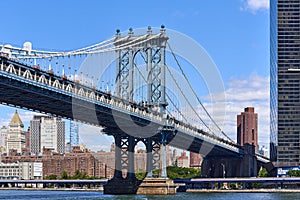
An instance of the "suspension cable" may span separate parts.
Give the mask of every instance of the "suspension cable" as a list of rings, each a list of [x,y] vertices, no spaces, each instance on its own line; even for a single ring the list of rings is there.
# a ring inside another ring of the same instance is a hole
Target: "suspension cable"
[[[181,72],[188,84],[190,88],[197,100],[198,101],[205,112],[210,119],[215,125],[220,132],[228,139],[232,142],[235,143],[220,127],[211,116],[200,100],[198,96],[192,86],[190,82],[187,78],[187,77],[182,68],[178,60],[171,47],[169,43],[167,41],[167,44],[177,64],[180,69]]]
[[[198,114],[193,107],[186,96],[184,94],[182,90],[176,80],[169,68],[167,65],[166,67],[175,83],[177,87],[188,103],[194,112],[196,114],[203,124],[204,125],[209,129],[207,130],[210,130],[213,135],[215,135],[214,133],[209,127]],[[186,122],[188,122],[188,121],[181,111],[180,110],[171,99],[169,95],[166,92],[166,94],[170,101],[176,109],[181,116],[183,117]],[[142,76],[143,80],[147,83],[146,79],[145,78],[139,69],[135,64],[134,66],[138,71],[141,76]]]
[[[211,129],[204,121],[199,115],[194,108],[191,103],[186,96],[179,85],[171,71],[167,65],[166,68],[169,72],[173,80],[180,92],[182,94],[186,101],[189,105],[190,107],[193,111],[203,124],[211,133],[215,135],[213,131]]]
[[[180,110],[175,104],[168,94],[166,93],[167,98],[169,99],[171,103],[175,108],[178,112],[183,118],[187,123],[188,121],[187,119]],[[147,83],[147,80],[146,79],[140,70],[135,64],[134,66],[137,70],[141,76],[143,80]],[[168,110],[167,111],[171,114]]]
[[[161,34],[161,33],[158,34],[156,34],[149,37],[146,35],[140,36],[130,41],[124,43],[120,45],[111,47],[110,48],[102,49],[100,47],[92,51],[88,50],[84,51],[78,51],[77,53],[75,49],[75,51],[67,52],[50,52],[33,50],[31,51],[35,51],[34,55],[30,56],[31,55],[23,55],[19,53],[13,52],[13,56],[15,54],[17,59],[37,58],[39,59],[44,58],[58,57],[81,55],[86,54],[84,55],[92,54],[103,53],[113,51],[120,50],[132,47],[156,38],[162,35]],[[24,49],[18,48],[13,47],[12,50],[17,49],[20,51],[24,51]],[[135,42],[139,40],[141,41],[137,42]],[[17,56],[18,54],[19,56],[18,58]],[[106,46],[108,45],[103,45]]]
[[[169,100],[174,107],[183,118],[187,123],[188,121],[187,119],[180,110],[175,104],[168,94],[166,92],[166,95]]]

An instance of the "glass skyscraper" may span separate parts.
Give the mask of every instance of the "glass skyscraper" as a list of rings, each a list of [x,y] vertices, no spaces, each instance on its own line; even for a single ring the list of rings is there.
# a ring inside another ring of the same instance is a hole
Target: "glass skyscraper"
[[[270,157],[272,161],[276,161],[277,166],[292,166],[299,165],[300,161],[300,76],[300,0],[270,0],[270,51],[270,74],[271,78],[270,83],[270,151]]]

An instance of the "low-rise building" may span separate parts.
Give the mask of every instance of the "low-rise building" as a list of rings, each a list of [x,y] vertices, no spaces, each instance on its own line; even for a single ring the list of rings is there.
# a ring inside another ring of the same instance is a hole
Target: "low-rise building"
[[[5,180],[9,179],[20,180],[25,180],[42,179],[43,177],[42,168],[43,170],[42,163],[40,162],[15,162],[11,163],[0,163],[0,179],[5,179]]]
[[[185,151],[183,151],[180,156],[177,157],[177,166],[180,167],[188,168],[189,167],[188,156],[187,156]]]

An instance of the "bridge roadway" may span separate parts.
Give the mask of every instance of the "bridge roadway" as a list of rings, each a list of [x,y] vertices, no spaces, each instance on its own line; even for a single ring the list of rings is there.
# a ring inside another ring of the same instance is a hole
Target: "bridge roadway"
[[[79,121],[93,125],[104,127],[103,132],[109,135],[114,134],[135,134],[134,136],[139,138],[158,137],[160,128],[164,126],[174,127],[177,133],[169,138],[170,145],[178,148],[211,156],[241,156],[245,153],[240,146],[185,123],[168,117],[164,118],[158,113],[153,112],[145,106],[123,100],[112,95],[81,84],[77,81],[72,81],[64,77],[57,76],[51,71],[48,72],[41,70],[36,66],[29,66],[1,56],[0,61],[0,102],[5,105],[18,107],[25,109]],[[266,158],[257,155],[258,160],[263,163],[269,162]]]

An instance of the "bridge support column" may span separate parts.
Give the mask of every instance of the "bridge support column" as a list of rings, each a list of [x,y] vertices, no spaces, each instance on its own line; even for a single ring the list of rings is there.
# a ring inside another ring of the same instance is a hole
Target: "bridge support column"
[[[175,185],[173,181],[167,178],[166,163],[166,145],[170,138],[174,136],[174,128],[172,127],[166,127],[166,126],[161,129],[159,134],[160,138],[158,139],[161,141],[151,142],[150,138],[147,142],[147,151],[150,155],[150,150],[152,150],[154,155],[159,150],[160,150],[159,159],[160,165],[159,171],[160,169],[160,177],[156,178],[151,177],[152,174],[148,172],[149,174],[143,181],[139,187],[138,191],[137,189],[137,194],[143,194],[147,195],[152,194],[160,195],[167,194],[175,194],[177,185]],[[151,156],[147,156],[148,160],[147,162],[149,167],[148,169],[151,167],[152,161],[157,163],[158,159],[153,159],[153,155]]]
[[[167,178],[167,172],[166,167],[167,169],[166,162],[166,144],[161,144],[161,177],[163,178]]]
[[[202,163],[201,170],[201,174],[203,177],[214,178],[219,178],[236,177],[240,177],[240,170],[241,158],[232,156],[227,156],[229,157],[223,156],[206,156],[203,161]]]
[[[167,172],[166,167],[167,169],[166,158],[166,146],[168,137],[173,135],[174,133],[174,131],[172,127],[165,127],[167,128],[163,128],[160,133],[161,135],[161,148],[160,146],[161,154],[161,170],[160,168],[161,173],[161,177],[163,178],[167,178]]]
[[[135,142],[135,138],[131,136],[129,136],[128,141],[128,169],[126,179],[133,180],[137,179],[136,178],[135,174],[134,157]]]
[[[153,149],[152,140],[151,138],[147,138],[146,141],[146,148],[147,156],[146,160],[147,166],[146,165],[147,176],[145,177],[152,178],[153,176],[153,172],[152,174],[153,166],[153,156],[152,151]]]
[[[253,145],[245,144],[244,147],[244,154],[240,156],[236,156],[232,155],[233,156],[215,155],[209,155],[205,157],[202,163],[201,173],[203,177],[216,178],[239,177],[256,177],[258,174],[258,164],[257,159],[255,155],[255,148]]]
[[[243,158],[241,164],[241,176],[244,177],[256,177],[258,174],[258,169],[259,171],[257,159],[255,153],[255,146],[250,144],[244,144],[244,146],[243,146],[245,154],[244,153]]]
[[[114,137],[115,139],[115,164],[114,175],[114,179],[121,179],[123,178],[122,175],[121,157],[121,137],[118,135]]]
[[[114,135],[115,141],[115,172],[114,177],[107,182],[104,186],[104,194],[136,194],[141,181],[137,180],[135,176],[134,163],[134,148],[136,144],[135,142],[136,138],[128,135],[119,135]],[[126,171],[126,176],[124,179],[122,170]]]

